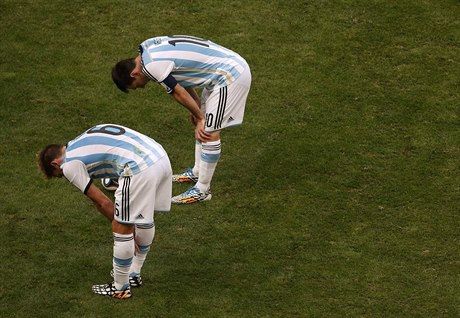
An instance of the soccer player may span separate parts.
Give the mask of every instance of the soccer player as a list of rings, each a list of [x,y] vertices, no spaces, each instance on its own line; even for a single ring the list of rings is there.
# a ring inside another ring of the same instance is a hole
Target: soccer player
[[[91,287],[94,293],[120,299],[131,298],[131,287],[139,287],[142,283],[140,272],[155,235],[154,211],[169,211],[171,206],[172,184],[172,171],[168,155],[160,144],[147,136],[126,127],[110,124],[100,124],[88,130],[65,145],[53,144],[46,146],[38,155],[38,164],[47,179],[54,177],[64,177],[92,200],[100,212],[111,221],[114,241],[113,254],[113,282]],[[97,187],[92,183],[94,178],[117,178],[119,185],[115,193],[115,203],[110,199]]]
[[[193,168],[187,168],[183,173],[172,176],[174,182],[196,182],[196,184],[183,193],[172,198],[172,203],[183,204],[199,202],[211,199],[211,181],[221,154],[221,130],[228,127],[242,124],[244,115],[245,106],[251,83],[251,73],[247,62],[238,54],[226,48],[207,40],[190,36],[162,36],[148,39],[140,44],[137,57],[119,61],[112,70],[112,78],[117,87],[124,92],[144,87],[150,81],[156,82],[163,86],[172,97],[190,111],[195,127],[195,162]],[[195,89],[202,89],[201,98]]]

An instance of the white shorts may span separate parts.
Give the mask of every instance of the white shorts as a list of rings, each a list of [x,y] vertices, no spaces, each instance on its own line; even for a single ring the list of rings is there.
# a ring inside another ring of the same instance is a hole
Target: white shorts
[[[227,86],[210,90],[204,88],[201,97],[201,110],[205,116],[206,120],[205,126],[205,130],[209,132],[216,131],[228,127],[242,124],[244,115],[245,106],[251,83],[251,73],[249,67],[247,68],[236,81]]]
[[[122,177],[118,179],[119,185],[115,193],[115,209],[114,218],[117,222],[125,224],[149,224],[154,222],[154,211],[170,211],[172,192],[172,171],[170,162],[168,156],[164,156],[153,165],[137,174],[132,176]]]

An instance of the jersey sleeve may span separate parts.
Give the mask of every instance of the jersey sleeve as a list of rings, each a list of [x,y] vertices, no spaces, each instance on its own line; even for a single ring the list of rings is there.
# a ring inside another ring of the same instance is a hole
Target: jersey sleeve
[[[61,166],[63,173],[66,178],[71,183],[79,189],[85,194],[92,182],[92,179],[90,178],[85,165],[82,161],[77,160],[73,160],[65,163]]]
[[[167,76],[171,73],[175,65],[173,61],[170,61],[163,60],[159,61],[152,61],[148,63],[143,65],[143,71],[146,76],[155,81],[159,82],[163,82]]]

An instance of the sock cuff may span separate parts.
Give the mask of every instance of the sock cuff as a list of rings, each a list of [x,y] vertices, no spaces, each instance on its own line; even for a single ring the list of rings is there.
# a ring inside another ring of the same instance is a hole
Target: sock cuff
[[[127,242],[135,239],[133,233],[129,234],[121,234],[113,232],[113,236],[114,242]]]
[[[202,144],[202,153],[216,153],[221,151],[221,143],[220,139],[218,139],[220,140],[203,143]]]
[[[221,140],[219,138],[218,140],[205,142],[202,143],[203,147],[205,145],[219,145],[221,144]]]

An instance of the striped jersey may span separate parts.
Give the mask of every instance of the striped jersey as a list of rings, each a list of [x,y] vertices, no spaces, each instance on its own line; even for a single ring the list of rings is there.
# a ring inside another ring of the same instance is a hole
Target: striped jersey
[[[140,44],[139,49],[143,72],[147,77],[157,82],[161,83],[170,73],[180,85],[184,87],[189,87],[206,88],[210,89],[223,87],[228,85],[235,81],[248,66],[245,60],[238,54],[228,49],[210,41],[190,36],[179,36],[162,36],[149,39]]]
[[[72,179],[79,178],[76,173],[81,174],[83,165],[89,177],[93,179],[100,178],[115,178],[134,175],[151,166],[158,160],[167,155],[162,146],[154,140],[147,136],[123,126],[110,124],[104,124],[95,126],[68,143],[65,152],[62,165],[64,176],[72,182]],[[79,161],[79,165],[74,163]]]

